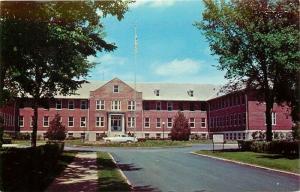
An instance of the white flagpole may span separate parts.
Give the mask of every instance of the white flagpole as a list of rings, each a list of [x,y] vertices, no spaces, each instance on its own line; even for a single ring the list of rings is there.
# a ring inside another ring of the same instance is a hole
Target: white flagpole
[[[135,99],[133,100],[135,100],[135,104],[134,119],[134,136],[136,136],[135,132],[136,130],[136,124],[137,120],[136,116],[137,104],[137,96],[136,92],[137,94],[136,85],[136,72],[137,68],[136,63],[137,58],[138,44],[137,40],[138,40],[137,38],[136,25],[134,29],[135,34],[134,41],[134,69],[135,67],[134,72],[134,82],[135,96],[134,94]]]

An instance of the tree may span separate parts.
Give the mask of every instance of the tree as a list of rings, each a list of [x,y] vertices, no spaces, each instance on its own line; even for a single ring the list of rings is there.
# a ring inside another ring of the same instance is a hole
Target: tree
[[[113,43],[107,43],[104,39],[104,34],[101,19],[109,14],[117,17],[120,21],[128,8],[128,1],[119,1],[93,1],[63,2],[59,1],[49,2],[1,2],[1,16],[0,20],[1,28],[1,39],[0,92],[1,96],[5,86],[12,86],[18,89],[19,95],[33,98],[33,107],[34,113],[32,139],[32,146],[36,146],[38,107],[45,104],[43,101],[48,98],[53,98],[56,94],[68,95],[73,94],[85,81],[89,71],[95,64],[87,62],[87,56],[92,55],[96,55],[96,51],[112,51],[117,48]],[[8,84],[4,84],[5,79],[9,79]]]
[[[190,127],[188,121],[185,117],[183,113],[179,111],[175,118],[173,126],[171,130],[171,139],[174,140],[189,140],[189,139],[191,132]]]
[[[207,0],[204,1],[206,8],[203,14],[203,21],[195,23],[196,27],[202,30],[208,41],[212,52],[219,57],[218,70],[227,70],[225,77],[231,81],[231,87],[241,87],[232,85],[245,85],[247,90],[255,90],[260,98],[266,103],[266,109],[265,113],[267,126],[266,133],[266,140],[272,141],[272,126],[271,115],[273,106],[276,101],[281,102],[285,101],[294,105],[297,97],[297,76],[299,76],[300,68],[299,61],[300,55],[298,42],[300,38],[299,27],[299,1],[295,0],[278,0],[274,1],[264,0],[254,0],[244,1],[240,0],[224,1],[217,1]]]
[[[64,140],[66,137],[66,129],[64,125],[63,126],[60,120],[61,120],[61,116],[58,114],[56,114],[54,118],[50,123],[49,129],[47,131],[46,135],[48,139],[53,140]]]

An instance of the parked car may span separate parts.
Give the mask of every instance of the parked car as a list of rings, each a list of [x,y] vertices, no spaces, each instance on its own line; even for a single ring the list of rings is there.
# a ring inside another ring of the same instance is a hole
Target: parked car
[[[125,135],[120,135],[112,137],[103,137],[103,138],[105,142],[119,142],[117,143],[125,142],[129,143],[133,142],[137,142],[138,141],[136,137],[130,136],[123,134]]]

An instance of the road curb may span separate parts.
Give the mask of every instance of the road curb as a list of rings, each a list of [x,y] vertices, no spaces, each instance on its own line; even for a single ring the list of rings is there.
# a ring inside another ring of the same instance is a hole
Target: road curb
[[[119,172],[129,186],[130,186],[131,190],[133,190],[133,187],[131,183],[128,179],[124,173],[120,168],[114,158],[110,153],[108,153],[110,157],[114,163],[116,165]]]
[[[190,154],[201,156],[207,157],[215,159],[224,161],[233,163],[237,164],[244,165],[257,168],[271,171],[283,173],[288,175],[300,177],[300,174],[295,173],[291,172],[285,171],[280,170],[266,167],[252,164],[242,162],[233,160],[226,159],[218,157],[202,154],[199,154],[194,152],[190,152]]]

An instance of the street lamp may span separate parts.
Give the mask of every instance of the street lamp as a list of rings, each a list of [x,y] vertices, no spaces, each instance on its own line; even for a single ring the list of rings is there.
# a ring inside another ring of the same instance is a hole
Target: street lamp
[[[162,122],[163,128],[163,141],[164,139],[164,132],[165,122]]]

